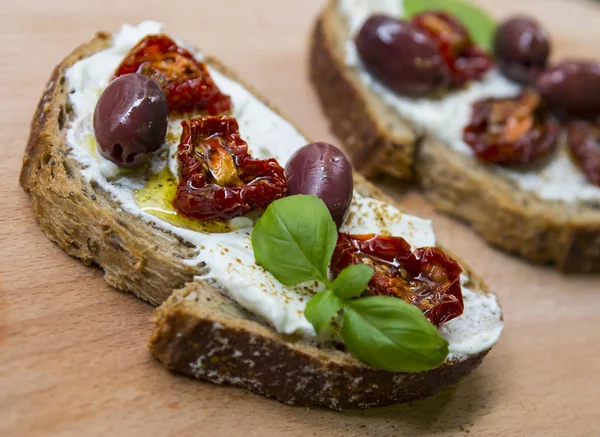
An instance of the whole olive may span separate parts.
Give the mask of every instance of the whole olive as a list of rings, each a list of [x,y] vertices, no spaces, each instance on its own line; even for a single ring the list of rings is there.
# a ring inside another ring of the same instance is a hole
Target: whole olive
[[[428,34],[416,27],[413,23],[381,15],[373,15],[364,23],[355,40],[358,53],[366,68],[375,76],[396,92],[405,95],[415,97],[429,94],[449,84],[450,80],[450,72],[438,45]]]
[[[591,62],[579,61],[567,61],[550,68],[538,76],[536,86],[541,96],[557,116],[564,118],[572,117],[579,118],[592,118],[600,115],[600,64]]]
[[[525,17],[515,17],[504,22],[498,29],[495,36],[494,49],[498,66],[504,75],[513,80],[525,84],[531,84],[546,66],[551,48],[548,35],[537,22]]]
[[[100,153],[107,159],[122,167],[135,167],[147,162],[150,158],[150,154],[154,152],[164,143],[168,124],[168,108],[165,95],[160,85],[149,77],[135,73],[121,76],[111,82],[101,95],[96,106],[93,120],[94,130]]]
[[[302,194],[311,194],[320,198],[328,208],[338,228],[342,225],[348,213],[352,198],[353,190],[353,180],[351,164],[340,150],[331,144],[320,142],[306,145],[295,152],[287,163],[285,170],[288,186],[289,195]]]

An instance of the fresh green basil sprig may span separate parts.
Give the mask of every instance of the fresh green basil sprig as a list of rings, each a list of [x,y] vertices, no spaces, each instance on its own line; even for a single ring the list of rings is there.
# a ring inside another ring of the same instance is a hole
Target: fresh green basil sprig
[[[304,314],[318,333],[328,326],[332,317],[343,310],[343,336],[347,348],[354,357],[375,368],[395,372],[413,372],[429,370],[438,366],[444,361],[448,353],[448,344],[418,308],[397,298],[383,296],[371,297],[361,297],[373,274],[373,269],[369,266],[361,264],[347,266],[332,282],[329,278],[329,265],[337,240],[337,229],[325,204],[318,197],[307,195],[296,195],[287,197],[273,202],[257,222],[251,236],[254,253],[257,262],[285,286],[293,286],[309,281],[319,281],[328,289],[315,295],[307,304]]]
[[[480,46],[491,52],[493,45],[493,41],[496,28],[496,22],[485,11],[466,1],[460,0],[398,0],[403,2],[405,17],[409,18],[425,11],[438,10],[444,11],[456,17],[467,29],[471,37]]]

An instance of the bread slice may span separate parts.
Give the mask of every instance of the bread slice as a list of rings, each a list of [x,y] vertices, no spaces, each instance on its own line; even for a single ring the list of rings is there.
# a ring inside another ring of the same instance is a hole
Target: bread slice
[[[392,108],[386,106],[382,99],[364,86],[356,71],[345,66],[345,44],[350,31],[346,19],[339,11],[336,0],[331,0],[315,24],[310,59],[311,78],[333,130],[340,138],[351,153],[355,167],[368,177],[384,174],[405,179],[417,178],[425,194],[438,209],[467,222],[489,242],[494,245],[536,263],[553,264],[565,272],[600,272],[600,206],[582,202],[570,204],[560,201],[543,200],[533,193],[522,190],[511,180],[491,167],[482,164],[472,157],[454,151],[448,146],[430,137],[424,137]]]
[[[375,370],[361,363],[345,352],[331,347],[321,348],[298,337],[276,333],[269,325],[245,310],[211,282],[193,277],[200,272],[184,263],[195,255],[195,247],[154,225],[124,211],[112,197],[97,184],[86,182],[81,173],[83,166],[70,154],[66,139],[66,132],[73,117],[73,109],[69,103],[65,70],[76,62],[110,46],[110,34],[100,33],[93,40],[79,47],[55,68],[34,115],[20,179],[21,185],[31,196],[36,216],[44,232],[66,252],[88,264],[95,264],[104,269],[106,281],[119,289],[131,292],[154,305],[161,305],[154,313],[155,328],[150,341],[150,350],[168,369],[217,383],[227,383],[269,396],[290,404],[318,405],[340,410],[349,408],[378,406],[422,398],[455,383],[479,365],[489,349],[468,356],[452,359],[434,370],[420,373],[393,373]],[[359,175],[355,175],[355,189],[364,195],[384,199],[383,195]],[[252,90],[216,60],[209,58],[205,62],[225,75]],[[479,294],[488,294],[486,286],[469,271],[469,288]]]

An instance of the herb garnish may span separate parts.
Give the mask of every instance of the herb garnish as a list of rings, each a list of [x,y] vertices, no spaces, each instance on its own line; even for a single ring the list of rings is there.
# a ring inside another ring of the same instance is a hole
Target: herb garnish
[[[384,296],[361,297],[373,274],[373,268],[364,264],[352,265],[343,270],[333,282],[329,278],[329,265],[337,240],[337,229],[325,204],[315,196],[295,195],[272,202],[255,226],[251,237],[255,257],[258,263],[284,285],[291,286],[310,281],[319,281],[328,289],[317,294],[308,302],[304,314],[318,333],[328,326],[333,316],[343,310],[343,336],[347,348],[354,357],[375,368],[396,372],[413,372],[429,370],[438,366],[444,361],[448,353],[448,344],[419,309],[397,298]]]

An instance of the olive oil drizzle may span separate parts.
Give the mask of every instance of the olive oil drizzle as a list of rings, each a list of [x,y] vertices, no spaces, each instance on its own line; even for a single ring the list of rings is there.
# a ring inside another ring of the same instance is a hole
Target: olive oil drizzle
[[[188,229],[199,232],[210,233],[220,233],[229,232],[233,230],[231,226],[228,222],[220,221],[215,221],[205,222],[184,216],[177,211],[173,206],[173,201],[176,195],[178,182],[167,166],[163,170],[150,176],[144,188],[135,191],[135,201],[141,210],[169,223],[175,226]]]
[[[246,220],[238,218],[232,222],[219,220],[205,222],[184,216],[172,206],[177,192],[178,181],[167,166],[159,172],[150,175],[143,188],[135,190],[134,197],[137,206],[143,211],[175,226],[198,232],[209,233],[226,233],[242,228],[258,218],[254,215],[249,213]],[[93,135],[89,134],[84,138],[84,142],[93,157],[97,160],[102,159],[97,149],[98,145]],[[120,169],[120,176],[136,175],[141,176],[150,169],[146,165],[139,169]]]

